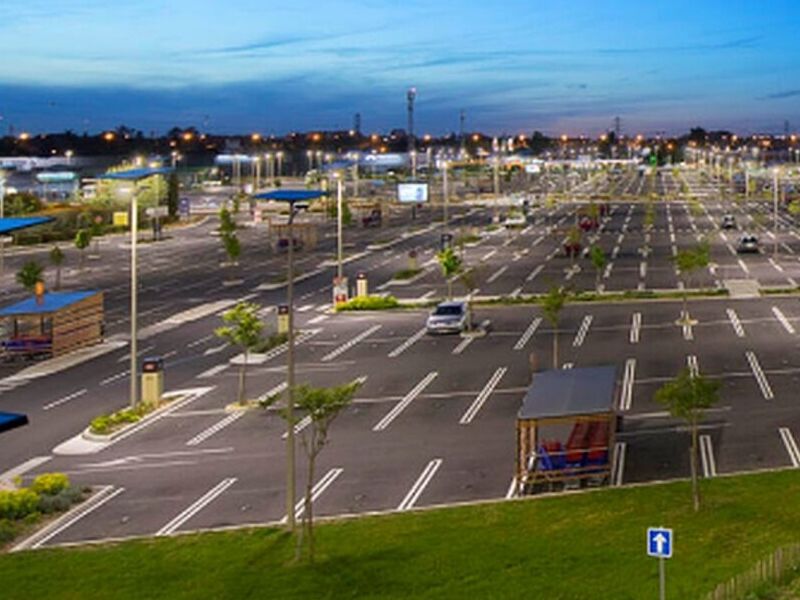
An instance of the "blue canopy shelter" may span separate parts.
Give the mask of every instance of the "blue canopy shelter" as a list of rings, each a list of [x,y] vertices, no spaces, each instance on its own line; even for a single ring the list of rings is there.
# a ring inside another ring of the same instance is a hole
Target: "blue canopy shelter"
[[[280,189],[254,195],[253,199],[268,200],[288,203],[290,207],[289,219],[287,224],[274,224],[270,221],[269,235],[276,240],[275,244],[276,250],[287,250],[289,246],[289,239],[294,240],[293,248],[297,249],[313,247],[316,243],[316,229],[313,225],[307,224],[296,225],[293,221],[298,209],[305,203],[327,196],[329,194],[323,190],[293,189]]]
[[[328,192],[321,190],[312,190],[280,189],[254,195],[254,199],[261,199],[287,202],[291,204],[298,202],[306,202],[320,198],[328,195]]]
[[[156,175],[162,175],[172,173],[172,168],[163,167],[149,168],[138,168],[115,172],[107,172],[102,174],[97,177],[98,179],[115,180],[136,181]]]
[[[23,426],[29,423],[26,415],[22,414],[14,413],[0,412],[0,433]]]
[[[0,235],[5,235],[23,229],[51,222],[55,220],[53,217],[12,217],[10,218],[4,218],[0,219]]]

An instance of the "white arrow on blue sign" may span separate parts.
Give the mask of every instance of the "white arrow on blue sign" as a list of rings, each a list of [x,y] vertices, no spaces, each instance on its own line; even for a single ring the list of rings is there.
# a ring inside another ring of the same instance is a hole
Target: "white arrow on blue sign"
[[[671,529],[663,528],[648,528],[647,533],[647,555],[662,558],[671,558],[673,547],[673,533]]]

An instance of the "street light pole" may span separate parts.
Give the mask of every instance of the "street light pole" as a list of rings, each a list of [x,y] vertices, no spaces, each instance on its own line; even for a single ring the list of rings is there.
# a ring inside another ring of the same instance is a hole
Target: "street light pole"
[[[778,168],[776,167],[773,171],[773,236],[774,240],[773,255],[777,255],[778,243],[777,235],[778,217],[778,187],[779,183],[778,176]]]
[[[288,235],[289,239],[288,250],[287,298],[288,316],[287,367],[287,405],[286,410],[288,427],[287,432],[287,491],[286,504],[287,524],[290,531],[295,531],[295,506],[296,490],[295,467],[295,434],[294,411],[295,365],[294,355],[295,347],[293,304],[294,284],[294,251],[293,222],[295,214],[295,207],[290,202],[290,208],[288,224]]]
[[[343,194],[342,177],[341,173],[336,173],[337,185],[337,276],[340,280],[343,276],[343,239],[342,241],[343,231],[342,227],[343,223],[343,205]]]
[[[448,204],[449,200],[448,177],[448,164],[447,160],[443,160],[443,166],[443,226],[446,232],[448,224]]]
[[[137,307],[138,294],[137,259],[138,223],[138,205],[136,184],[134,184],[131,206],[131,272],[130,305],[131,317],[130,340],[130,403],[132,409],[138,405],[137,383]]]

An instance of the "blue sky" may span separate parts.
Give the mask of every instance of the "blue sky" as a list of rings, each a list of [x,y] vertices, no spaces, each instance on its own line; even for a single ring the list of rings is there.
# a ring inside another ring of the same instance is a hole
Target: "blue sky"
[[[596,133],[607,129],[618,114],[627,133],[680,132],[695,124],[741,131],[781,131],[785,119],[800,131],[800,3],[796,0],[593,0],[422,1],[418,0],[237,0],[121,0],[4,0],[0,30],[0,132],[11,123],[17,131],[98,130],[124,124],[149,132],[190,125],[219,132],[250,131],[278,134],[293,130],[351,127],[354,112],[360,112],[365,132],[405,126],[405,89],[417,86],[417,133],[457,130],[459,109],[466,110],[468,129],[502,132]]]

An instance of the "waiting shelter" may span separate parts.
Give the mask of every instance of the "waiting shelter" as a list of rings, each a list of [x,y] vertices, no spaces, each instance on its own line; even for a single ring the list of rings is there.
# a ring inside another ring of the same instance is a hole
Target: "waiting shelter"
[[[517,445],[516,478],[519,493],[548,490],[557,486],[607,483],[611,468],[611,450],[614,446],[617,421],[615,406],[616,382],[616,366],[600,366],[596,367],[550,370],[535,374],[522,402],[517,419]]]
[[[103,293],[96,291],[78,291],[74,292],[47,292],[37,296],[32,296],[18,303],[0,310],[0,315],[6,334],[0,345],[4,357],[45,358],[59,356],[78,349],[99,343],[103,340],[104,322]]]

